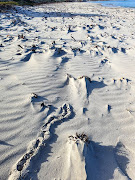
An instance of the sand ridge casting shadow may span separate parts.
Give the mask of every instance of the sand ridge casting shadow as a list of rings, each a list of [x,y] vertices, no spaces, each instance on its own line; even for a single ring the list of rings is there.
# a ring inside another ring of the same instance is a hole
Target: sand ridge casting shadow
[[[98,89],[103,88],[107,85],[106,84],[105,85],[103,81],[97,82],[99,81],[93,81],[89,84],[88,80],[87,82],[86,80],[86,84],[87,94],[89,96],[91,94],[94,89]]]
[[[121,143],[123,142],[118,142],[114,150],[115,154],[114,152],[115,156],[115,158],[118,165],[122,171],[129,179],[130,180],[132,180],[129,176],[126,170],[127,166],[127,165],[130,161],[129,160],[126,156],[128,155],[126,151],[126,147]]]
[[[23,62],[28,62],[30,59],[33,53],[34,52],[31,52],[26,55],[25,56],[23,59],[20,60]]]
[[[0,141],[0,145],[10,146],[14,146],[13,145],[1,140]]]
[[[33,93],[31,98],[31,102],[33,103],[42,102],[45,100],[48,100],[46,98],[35,94],[36,93]],[[38,97],[35,97],[33,94],[34,94]]]
[[[69,13],[55,12],[50,12],[46,14],[46,18],[47,16],[50,17],[74,17],[78,16],[85,17],[98,17],[103,16],[103,17],[107,15],[95,14],[85,14],[81,13],[83,14],[79,13]]]
[[[129,159],[123,154],[122,156],[117,153],[117,149],[119,149],[118,145],[115,146],[117,147],[109,146],[104,146],[97,142],[91,141],[91,147],[88,147],[87,154],[84,150],[84,155],[86,159],[86,164],[85,169],[86,167],[87,180],[104,180],[113,179],[114,177],[114,173],[115,169],[120,168],[122,176],[124,174],[127,178],[131,180],[127,173],[126,174],[126,169],[129,162]],[[117,155],[117,159],[121,158],[121,161],[116,161],[116,157]],[[122,164],[119,166],[118,162],[119,162]],[[90,149],[92,146],[92,150]],[[122,165],[123,167],[122,169],[121,167]]]
[[[61,48],[56,48],[54,52],[53,57],[57,58],[58,57],[64,56],[64,55],[68,53],[63,49]]]
[[[117,53],[118,52],[118,48],[113,47],[112,50],[113,53]]]
[[[87,178],[85,179],[90,180],[104,180],[113,179],[114,177],[114,173],[116,169],[119,169],[120,176],[124,176],[131,180],[131,179],[127,173],[126,170],[129,160],[126,156],[118,154],[117,151],[120,150],[119,143],[119,141],[116,147],[109,145],[111,146],[105,146],[100,143],[92,141],[91,140],[88,144],[80,140],[78,141],[79,140],[73,141],[72,139],[72,142],[65,144],[65,148],[69,150],[67,150],[65,165],[61,171],[66,171],[68,172],[67,176],[69,176],[65,179],[74,179],[73,174],[76,173],[83,172],[83,176],[84,175],[86,174]],[[33,159],[33,164],[36,164],[32,169],[31,175],[33,180],[38,180],[38,175],[37,175],[40,170],[41,165],[46,161],[47,161],[48,157],[51,156],[52,151],[52,147],[51,144],[55,143],[58,137],[55,133],[54,128],[54,126],[51,130],[51,133],[53,133],[53,138],[49,141],[47,141],[47,145],[46,148],[42,148],[38,157],[38,159]],[[119,158],[121,158],[121,161],[117,160]],[[82,177],[82,179],[85,178],[86,177]],[[64,154],[61,155],[64,156]],[[37,167],[38,164],[39,167]],[[82,169],[79,168],[84,168]],[[38,169],[37,171],[35,170]],[[117,159],[116,158],[117,155]]]
[[[103,88],[107,85],[102,81],[91,81],[91,80],[88,76],[84,76],[77,78],[75,78],[71,75],[67,74],[67,78],[64,84],[65,85],[71,85],[71,89],[77,89],[77,90],[81,95],[85,95],[88,98],[94,89],[98,89]]]
[[[44,97],[37,95],[34,93],[33,93],[31,98],[31,102],[33,106],[33,107],[38,106],[39,110],[39,112],[42,112],[46,109],[48,109],[46,113],[47,113],[45,117],[44,116],[43,120],[49,116],[53,111],[54,113],[57,108],[52,105],[47,103],[48,99],[47,99]],[[35,107],[34,109],[36,110]]]

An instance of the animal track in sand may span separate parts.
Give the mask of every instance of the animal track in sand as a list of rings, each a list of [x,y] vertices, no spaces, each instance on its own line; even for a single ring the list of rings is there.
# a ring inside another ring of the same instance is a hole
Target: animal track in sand
[[[74,114],[73,111],[72,107],[68,104],[64,104],[60,109],[59,114],[52,116],[47,120],[49,121],[45,123],[42,127],[37,138],[31,142],[29,147],[28,147],[27,151],[13,167],[10,174],[9,179],[10,180],[14,179],[14,177],[23,178],[27,178],[29,174],[29,171],[32,171],[31,167],[32,161],[40,153],[40,149],[43,148],[45,148],[46,143],[51,137],[54,133],[54,129],[63,122],[72,118],[73,114]],[[37,96],[36,97],[37,99]]]

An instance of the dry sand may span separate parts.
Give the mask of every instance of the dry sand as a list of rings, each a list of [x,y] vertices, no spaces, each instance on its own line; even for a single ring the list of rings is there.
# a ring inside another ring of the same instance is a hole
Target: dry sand
[[[102,7],[101,5],[86,3],[60,3],[56,4],[41,5],[34,7],[18,7],[16,12],[0,14],[0,119],[0,180],[15,180],[19,178],[27,180],[101,180],[135,180],[135,67],[135,9]]]

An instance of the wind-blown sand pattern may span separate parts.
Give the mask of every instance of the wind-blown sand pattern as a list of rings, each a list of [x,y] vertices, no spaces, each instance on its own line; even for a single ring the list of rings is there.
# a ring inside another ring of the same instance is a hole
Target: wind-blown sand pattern
[[[93,180],[122,180],[135,179],[135,102],[135,76],[134,72],[135,62],[135,16],[135,9],[123,8],[111,8],[89,3],[60,3],[56,4],[50,4],[31,7],[17,7],[15,12],[1,14],[0,19],[0,116],[0,180],[15,180],[19,179],[32,180]]]

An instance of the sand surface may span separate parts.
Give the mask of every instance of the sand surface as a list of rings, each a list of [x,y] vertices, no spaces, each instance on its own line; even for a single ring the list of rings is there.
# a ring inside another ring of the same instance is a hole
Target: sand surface
[[[135,9],[121,8],[106,8],[99,5],[88,3],[60,3],[56,4],[41,5],[34,7],[16,7],[16,12],[0,14],[0,119],[0,180],[15,180],[19,179],[32,180],[122,180],[135,180]]]

